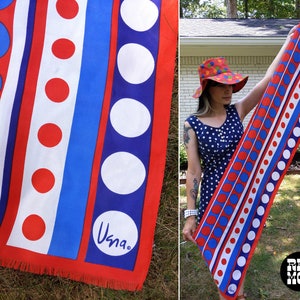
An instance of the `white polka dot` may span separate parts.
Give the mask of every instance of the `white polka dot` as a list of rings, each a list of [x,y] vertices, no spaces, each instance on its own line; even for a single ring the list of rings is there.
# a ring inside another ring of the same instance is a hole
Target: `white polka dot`
[[[241,277],[241,272],[238,270],[236,270],[234,271],[232,276],[234,280],[239,280]]]
[[[296,144],[295,140],[291,138],[288,140],[288,145],[290,148],[294,148]]]
[[[244,253],[248,253],[250,250],[251,249],[250,244],[247,243],[243,245],[242,249]]]
[[[246,260],[245,257],[241,256],[240,256],[237,261],[238,266],[242,267],[246,264]]]
[[[260,225],[260,220],[256,218],[255,218],[252,223],[252,225],[254,228],[258,228]]]
[[[277,172],[273,172],[272,174],[272,178],[275,182],[276,181],[280,178],[280,174]]]
[[[254,231],[249,231],[247,235],[247,237],[250,241],[254,240],[254,239],[256,235]]]
[[[110,113],[110,118],[112,125],[117,132],[122,135],[130,138],[139,136],[143,134],[149,127],[151,120],[151,116],[148,110],[141,102],[131,99],[127,98],[123,98],[116,102],[113,106]]]
[[[272,192],[274,189],[274,184],[270,183],[268,183],[266,187],[266,189],[268,192]]]
[[[142,162],[135,156],[130,153],[126,152],[117,152],[107,157],[102,166],[101,170],[101,174],[103,181],[107,188],[114,192],[118,194],[129,194],[137,190],[141,186],[144,181],[146,173],[145,168]]]
[[[277,165],[277,166],[279,170],[284,170],[286,165],[284,161],[279,161]]]
[[[134,84],[139,84],[144,82],[149,79],[152,74],[154,70],[154,60],[152,55],[148,49],[138,44],[131,43],[123,46],[119,50],[117,58],[117,62],[118,68],[122,77],[128,82]]]
[[[263,206],[259,206],[257,209],[257,213],[260,217],[261,216],[265,213],[265,210]]]
[[[156,5],[152,1],[146,0],[124,0],[121,6],[120,10],[121,16],[125,23],[131,28],[136,31],[142,32],[150,29],[154,25],[158,18],[158,9]]]
[[[293,130],[293,134],[297,137],[300,137],[300,127],[295,127]]]
[[[265,204],[269,202],[269,196],[266,194],[265,193],[262,197],[262,202]]]
[[[230,294],[234,294],[235,293],[237,289],[237,285],[235,284],[230,284],[228,287],[228,293]]]
[[[283,155],[283,156],[285,159],[289,159],[291,154],[289,150],[284,150]]]

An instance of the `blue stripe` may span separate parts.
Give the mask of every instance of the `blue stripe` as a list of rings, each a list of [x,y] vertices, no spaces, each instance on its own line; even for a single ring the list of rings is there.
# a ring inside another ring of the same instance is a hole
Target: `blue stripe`
[[[93,224],[98,217],[103,213],[109,211],[119,211],[129,216],[135,222],[138,232],[138,240],[136,244],[128,253],[121,255],[108,255],[98,249],[93,239],[93,234],[91,231],[86,260],[89,262],[129,270],[133,270],[136,262],[140,239],[140,231],[142,223],[142,217],[147,178],[139,188],[134,193],[122,195],[113,192],[107,188],[100,176],[99,177],[98,188],[96,198],[95,208],[93,218]],[[133,138],[122,137],[112,128],[112,124],[108,122],[105,135],[101,165],[107,157],[113,153],[120,151],[128,152],[139,158],[142,162],[148,175],[152,130],[151,126],[143,135]],[[120,99],[127,97],[141,101],[147,108],[153,117],[154,105],[155,77],[156,69],[146,82],[139,84],[131,84],[123,79],[116,66],[114,74],[112,96],[110,106],[111,107]],[[136,32],[128,27],[119,16],[118,31],[118,39],[117,52],[125,43],[136,43],[142,45],[150,51],[153,57],[155,62],[157,62],[159,39],[159,20],[154,24],[152,28],[145,32]],[[162,1],[154,1],[159,10]]]
[[[104,1],[93,0],[88,1],[86,17],[86,25],[83,49],[82,67],[71,134],[64,173],[63,182],[52,240],[48,254],[75,259],[78,253],[83,229],[84,219],[88,196],[94,154],[96,143],[105,87],[109,56],[110,34],[112,7],[112,1]]]
[[[3,219],[6,209],[11,178],[12,164],[15,145],[17,130],[19,116],[25,83],[32,42],[32,40],[34,25],[36,5],[36,1],[30,1],[27,22],[26,40],[20,70],[17,86],[15,97],[14,99],[10,123],[9,132],[6,148],[5,159],[3,170],[3,177],[1,193],[0,204],[0,224],[2,223]]]

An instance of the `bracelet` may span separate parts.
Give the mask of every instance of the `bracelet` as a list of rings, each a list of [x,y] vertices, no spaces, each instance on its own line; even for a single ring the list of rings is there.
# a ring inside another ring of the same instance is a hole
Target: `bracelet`
[[[190,216],[197,216],[198,214],[198,210],[196,209],[188,209],[184,211],[184,218],[188,218]]]

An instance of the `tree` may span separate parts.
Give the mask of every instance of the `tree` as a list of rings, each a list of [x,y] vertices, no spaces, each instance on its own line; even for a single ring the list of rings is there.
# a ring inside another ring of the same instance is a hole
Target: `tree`
[[[249,18],[300,18],[300,0],[269,0],[267,1],[257,0],[189,0],[180,0],[180,18]]]
[[[238,18],[237,9],[237,0],[226,0],[227,16],[227,18]]]
[[[180,17],[183,18],[200,18],[198,17],[205,18],[225,18],[226,16],[226,9],[224,5],[224,0],[201,0],[203,1],[195,0],[180,0]]]

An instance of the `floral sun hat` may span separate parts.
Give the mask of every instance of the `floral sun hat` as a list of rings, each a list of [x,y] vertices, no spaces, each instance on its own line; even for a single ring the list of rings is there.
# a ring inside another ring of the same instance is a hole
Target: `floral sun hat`
[[[233,85],[233,93],[240,91],[245,85],[248,79],[248,76],[243,77],[240,73],[233,73],[229,68],[225,58],[221,57],[212,58],[205,61],[198,67],[198,71],[200,80],[200,87],[198,88],[193,96],[195,98],[199,98],[206,86],[208,80],[212,80],[219,83]]]

